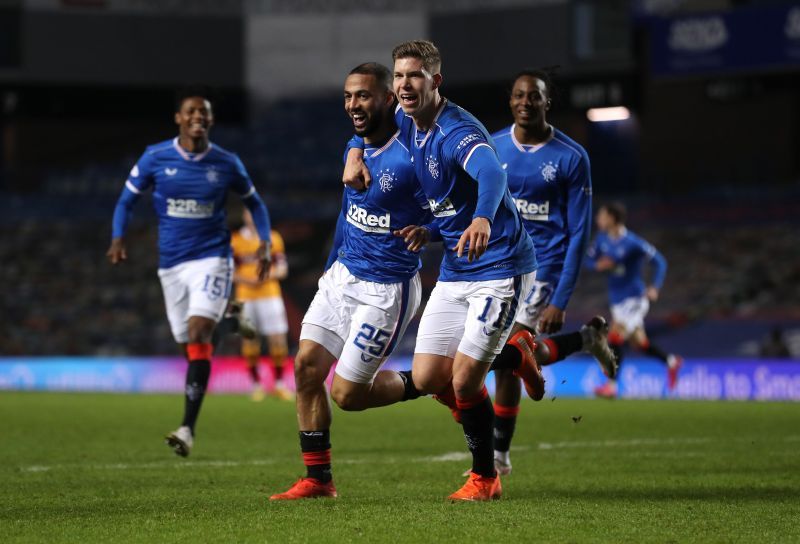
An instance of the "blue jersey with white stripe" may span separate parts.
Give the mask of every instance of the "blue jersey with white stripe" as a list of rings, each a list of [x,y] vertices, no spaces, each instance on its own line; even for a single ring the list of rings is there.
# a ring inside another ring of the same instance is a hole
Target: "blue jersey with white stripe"
[[[148,147],[131,171],[125,186],[136,195],[152,188],[154,207],[158,217],[159,231],[159,268],[169,268],[186,261],[210,257],[227,257],[231,255],[230,233],[226,223],[225,205],[228,191],[233,190],[243,198],[247,198],[255,193],[255,188],[240,159],[234,154],[212,144],[202,153],[192,154],[182,149],[175,138]]]
[[[498,156],[507,174],[509,189],[524,225],[534,243],[539,267],[557,267],[563,269],[550,302],[557,307],[565,310],[574,289],[591,233],[592,189],[589,158],[585,150],[562,132],[553,127],[550,140],[535,146],[523,145],[515,138],[513,125],[493,134]]]
[[[426,198],[417,180],[409,151],[398,139],[399,133],[395,133],[384,145],[377,147],[366,144],[364,152],[364,160],[374,180],[366,190],[358,191],[346,186],[344,190],[342,211],[337,225],[337,233],[328,266],[338,259],[356,278],[381,283],[397,283],[413,277],[421,266],[419,253],[409,252],[403,239],[393,235],[393,231],[409,225],[420,225],[428,223],[431,219]]]
[[[405,115],[399,105],[396,111],[396,119],[404,141],[411,151],[416,173],[429,204],[445,246],[439,281],[475,281],[507,278],[536,270],[536,260],[533,244],[523,226],[507,187],[503,188],[503,194],[493,218],[487,251],[478,259],[468,262],[466,253],[459,259],[453,249],[457,244],[461,235],[470,225],[475,216],[478,203],[478,183],[465,171],[468,161],[477,148],[485,146],[494,151],[494,144],[487,130],[473,115],[445,99],[434,120],[433,126],[425,133],[418,131],[412,118]]]
[[[666,260],[656,248],[635,234],[625,229],[620,237],[614,238],[603,232],[598,233],[587,253],[586,265],[594,269],[598,259],[602,257],[610,257],[616,265],[610,272],[608,277],[609,297],[611,304],[617,304],[628,298],[645,296],[646,287],[643,276],[645,262],[653,265],[651,284],[659,290],[664,282],[667,266]]]

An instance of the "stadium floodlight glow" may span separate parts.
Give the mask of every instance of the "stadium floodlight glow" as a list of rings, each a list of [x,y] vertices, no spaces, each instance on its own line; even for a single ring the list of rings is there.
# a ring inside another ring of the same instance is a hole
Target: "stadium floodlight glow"
[[[592,108],[587,111],[587,117],[590,121],[595,122],[618,121],[626,120],[630,118],[630,113],[629,109],[623,106],[616,107]]]

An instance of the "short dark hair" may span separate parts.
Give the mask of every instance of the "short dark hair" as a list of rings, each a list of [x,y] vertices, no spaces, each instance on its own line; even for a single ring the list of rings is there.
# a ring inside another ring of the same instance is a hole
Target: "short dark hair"
[[[201,85],[189,85],[179,89],[175,92],[174,107],[176,112],[180,111],[182,105],[186,99],[193,97],[199,97],[209,101],[212,105],[214,102],[212,90],[209,87]]]
[[[401,43],[394,48],[392,52],[392,57],[393,61],[408,57],[420,59],[425,69],[432,73],[439,73],[441,69],[441,55],[438,49],[431,41],[425,40],[414,40]]]
[[[509,88],[509,92],[512,90],[514,85],[519,78],[524,77],[531,77],[536,78],[544,82],[547,90],[547,97],[552,99],[555,91],[553,81],[560,66],[547,66],[549,67],[537,68],[526,68],[517,72],[510,82]]]
[[[613,201],[602,204],[599,209],[604,210],[612,217],[617,224],[625,224],[627,217],[627,211],[625,205],[618,201]]]
[[[350,71],[348,75],[356,74],[373,76],[378,84],[390,91],[392,86],[392,72],[385,66],[376,62],[366,62],[357,66]]]

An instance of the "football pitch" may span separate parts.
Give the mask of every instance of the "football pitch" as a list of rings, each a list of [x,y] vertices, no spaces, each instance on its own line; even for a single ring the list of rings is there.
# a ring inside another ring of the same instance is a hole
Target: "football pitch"
[[[245,397],[212,395],[206,399],[198,426],[195,448],[189,459],[177,458],[163,443],[162,436],[177,426],[183,398],[177,396],[32,393],[0,392],[0,540],[7,542],[459,542],[800,542],[800,404],[773,403],[557,400],[523,404],[512,453],[513,473],[503,479],[504,497],[491,503],[449,503],[445,498],[465,481],[461,474],[469,465],[463,436],[446,409],[429,399],[358,413],[335,411],[332,432],[335,480],[339,499],[270,503],[267,496],[286,489],[302,472],[293,404],[270,399],[254,404]]]

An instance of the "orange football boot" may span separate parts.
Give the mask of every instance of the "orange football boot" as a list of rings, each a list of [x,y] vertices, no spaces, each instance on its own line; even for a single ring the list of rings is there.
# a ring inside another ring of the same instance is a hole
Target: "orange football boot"
[[[449,499],[453,501],[486,501],[498,499],[502,496],[502,488],[499,475],[493,478],[481,476],[471,471],[467,482],[457,491],[449,496]]]
[[[545,393],[545,382],[540,369],[535,359],[534,353],[536,346],[533,335],[528,330],[520,330],[507,342],[515,347],[522,353],[522,361],[519,367],[513,371],[513,374],[521,378],[528,396],[535,401],[540,401],[543,397]]]
[[[314,498],[337,498],[337,492],[332,481],[324,483],[314,478],[301,478],[289,489],[285,492],[270,496],[270,500],[294,500]]]

